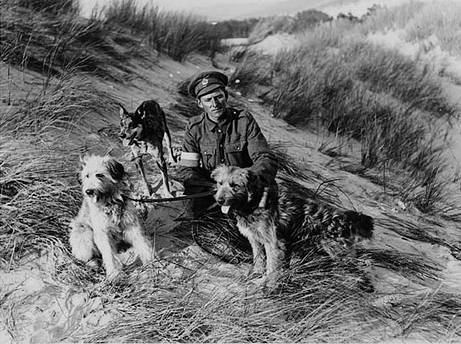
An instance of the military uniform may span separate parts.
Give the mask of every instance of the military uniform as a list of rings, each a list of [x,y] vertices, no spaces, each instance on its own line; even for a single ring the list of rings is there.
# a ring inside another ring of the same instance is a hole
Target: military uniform
[[[227,107],[224,119],[219,123],[213,122],[204,114],[191,118],[187,126],[182,151],[181,161],[182,169],[181,173],[183,180],[186,194],[192,194],[209,190],[213,183],[210,177],[211,171],[222,164],[249,168],[267,184],[274,179],[277,171],[277,163],[271,155],[267,142],[253,116],[247,111]],[[206,210],[209,205],[213,203],[212,199],[200,199],[192,202],[192,212],[195,216],[202,211]]]
[[[253,116],[248,111],[227,107],[219,122],[213,121],[204,113],[190,119],[186,128],[181,157],[181,176],[183,180],[186,195],[193,194],[210,190],[215,184],[210,177],[211,172],[218,166],[222,164],[236,166],[244,168],[249,168],[265,183],[269,184],[275,177],[277,170],[277,162],[270,152],[267,142]],[[227,94],[225,88],[228,82],[227,76],[217,71],[205,71],[197,75],[190,83],[188,90],[191,95],[197,99],[218,89],[222,89]],[[196,218],[215,202],[212,197],[191,200],[186,207],[187,216]]]

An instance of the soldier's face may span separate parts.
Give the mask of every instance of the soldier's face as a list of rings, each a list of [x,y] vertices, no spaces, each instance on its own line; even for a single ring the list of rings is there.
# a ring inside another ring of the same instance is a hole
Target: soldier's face
[[[218,121],[223,115],[227,106],[227,98],[225,92],[221,89],[217,89],[217,90],[205,95],[201,97],[197,100],[199,108],[202,108],[211,120]]]

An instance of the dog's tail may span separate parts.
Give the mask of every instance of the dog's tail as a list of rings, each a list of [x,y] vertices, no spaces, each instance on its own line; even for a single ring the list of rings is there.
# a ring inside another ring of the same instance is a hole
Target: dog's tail
[[[347,225],[348,229],[348,233],[342,233],[346,236],[350,236],[356,238],[371,239],[373,235],[374,227],[374,223],[373,218],[367,215],[353,211],[345,211],[343,215],[344,215],[344,221]]]

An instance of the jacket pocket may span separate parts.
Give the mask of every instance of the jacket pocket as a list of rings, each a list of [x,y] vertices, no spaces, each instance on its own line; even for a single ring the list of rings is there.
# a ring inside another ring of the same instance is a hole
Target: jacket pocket
[[[228,143],[225,147],[225,151],[227,160],[229,165],[232,165],[242,167],[249,167],[249,161],[248,153],[246,147],[246,141],[235,141]]]
[[[202,158],[202,165],[205,169],[210,170],[210,171],[216,167],[216,163],[215,159],[216,155],[216,148],[211,146],[205,146],[203,147],[202,148],[202,154],[201,152]]]

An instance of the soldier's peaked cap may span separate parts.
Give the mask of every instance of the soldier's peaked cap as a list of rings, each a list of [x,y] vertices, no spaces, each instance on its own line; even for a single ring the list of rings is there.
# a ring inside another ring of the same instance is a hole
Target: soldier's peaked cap
[[[224,74],[220,72],[216,71],[204,71],[194,76],[189,84],[188,88],[189,94],[195,98],[198,98],[219,88],[225,88],[228,84],[228,77]]]

